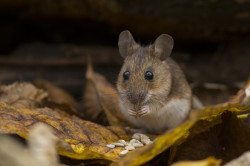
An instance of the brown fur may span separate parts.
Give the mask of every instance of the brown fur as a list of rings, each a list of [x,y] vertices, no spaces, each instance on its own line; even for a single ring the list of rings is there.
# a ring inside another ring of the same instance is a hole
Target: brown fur
[[[127,109],[131,109],[132,111],[137,112],[141,110],[144,105],[148,105],[151,112],[145,115],[150,117],[150,114],[158,114],[158,111],[165,107],[168,103],[172,103],[176,100],[174,103],[185,101],[185,107],[189,108],[191,105],[191,99],[192,97],[191,90],[180,67],[169,57],[164,60],[155,55],[154,44],[150,45],[146,47],[143,47],[136,43],[132,40],[133,45],[130,45],[128,53],[125,57],[124,63],[119,74],[117,83],[117,87],[120,97],[121,107],[127,107],[125,108],[121,108],[124,112]],[[138,98],[138,101],[131,103],[131,96],[141,96],[139,95],[135,95],[143,92],[147,92],[146,95],[145,100]],[[146,71],[152,71],[154,75],[153,80],[147,80],[143,77]],[[130,72],[130,76],[128,80],[123,80],[123,74],[126,70]],[[161,130],[168,128],[173,125],[167,126],[161,126]],[[135,124],[137,128],[138,127],[143,127],[143,126]],[[185,111],[185,118],[187,113]],[[134,118],[133,121],[137,121]],[[149,123],[155,123],[149,121]],[[155,132],[153,131],[149,129],[150,131]],[[181,114],[182,120],[183,118]]]

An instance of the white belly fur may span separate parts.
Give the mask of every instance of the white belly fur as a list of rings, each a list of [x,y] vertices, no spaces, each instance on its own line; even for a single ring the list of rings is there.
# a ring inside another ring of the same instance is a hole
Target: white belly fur
[[[150,132],[155,133],[161,133],[167,130],[175,127],[185,120],[190,110],[191,104],[189,100],[185,99],[174,99],[169,102],[165,105],[159,110],[150,110],[150,113],[144,116],[136,118],[129,115],[127,110],[130,109],[120,101],[120,108],[123,114],[124,114],[128,121],[132,123],[135,127],[140,128],[146,129]]]

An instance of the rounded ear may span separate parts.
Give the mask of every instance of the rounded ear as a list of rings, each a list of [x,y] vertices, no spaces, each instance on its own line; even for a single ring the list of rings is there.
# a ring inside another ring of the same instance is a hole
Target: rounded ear
[[[171,53],[173,48],[174,42],[173,38],[169,35],[165,34],[160,35],[155,41],[154,46],[154,55],[160,59],[162,61],[166,59],[170,56]]]
[[[120,55],[124,58],[126,58],[128,56],[129,52],[133,47],[136,43],[134,40],[134,39],[131,33],[127,30],[123,31],[122,31],[119,36],[118,44]]]

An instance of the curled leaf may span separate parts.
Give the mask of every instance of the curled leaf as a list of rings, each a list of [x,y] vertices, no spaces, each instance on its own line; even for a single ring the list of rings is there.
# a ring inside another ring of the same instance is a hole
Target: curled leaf
[[[105,77],[99,74],[94,72],[91,64],[89,62],[86,75],[87,80],[91,82],[94,86],[96,90],[98,98],[100,104],[104,110],[108,120],[111,125],[126,126],[130,126],[130,125],[121,113],[119,108],[118,99],[118,94],[116,90],[112,86],[106,79]]]
[[[0,101],[5,102],[9,104],[18,108],[36,108],[39,103],[46,98],[47,98],[48,94],[47,92],[41,89],[36,88],[35,86],[30,83],[24,82],[17,82],[10,85],[0,85]]]
[[[91,80],[89,79],[87,79],[85,85],[83,97],[83,103],[84,113],[89,120],[103,124],[108,124],[108,121],[106,116],[101,105],[100,104],[97,92],[95,86]]]
[[[48,93],[47,101],[54,103],[61,105],[62,105],[67,108],[69,108],[65,110],[68,110],[68,113],[72,113],[76,114],[77,113],[76,106],[77,108],[77,104],[73,97],[69,94],[60,88],[49,82],[44,80],[39,79],[34,81],[34,84],[37,88],[42,89]]]

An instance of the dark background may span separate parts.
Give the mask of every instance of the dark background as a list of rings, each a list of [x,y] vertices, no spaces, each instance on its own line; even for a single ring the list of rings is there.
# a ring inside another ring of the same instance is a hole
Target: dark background
[[[68,91],[80,102],[84,87],[87,56],[91,56],[96,70],[106,76],[114,85],[122,62],[117,50],[117,42],[119,33],[126,29],[130,30],[137,41],[143,44],[150,44],[162,33],[170,34],[176,40],[172,56],[181,66],[196,95],[198,95],[205,104],[211,104],[225,101],[238,90],[249,77],[250,69],[250,0],[195,0],[191,1],[185,0],[146,0],[142,1],[136,0],[131,1],[123,0],[28,0],[0,0],[0,82],[6,84],[18,81],[32,81],[36,79],[45,79],[52,82]]]

